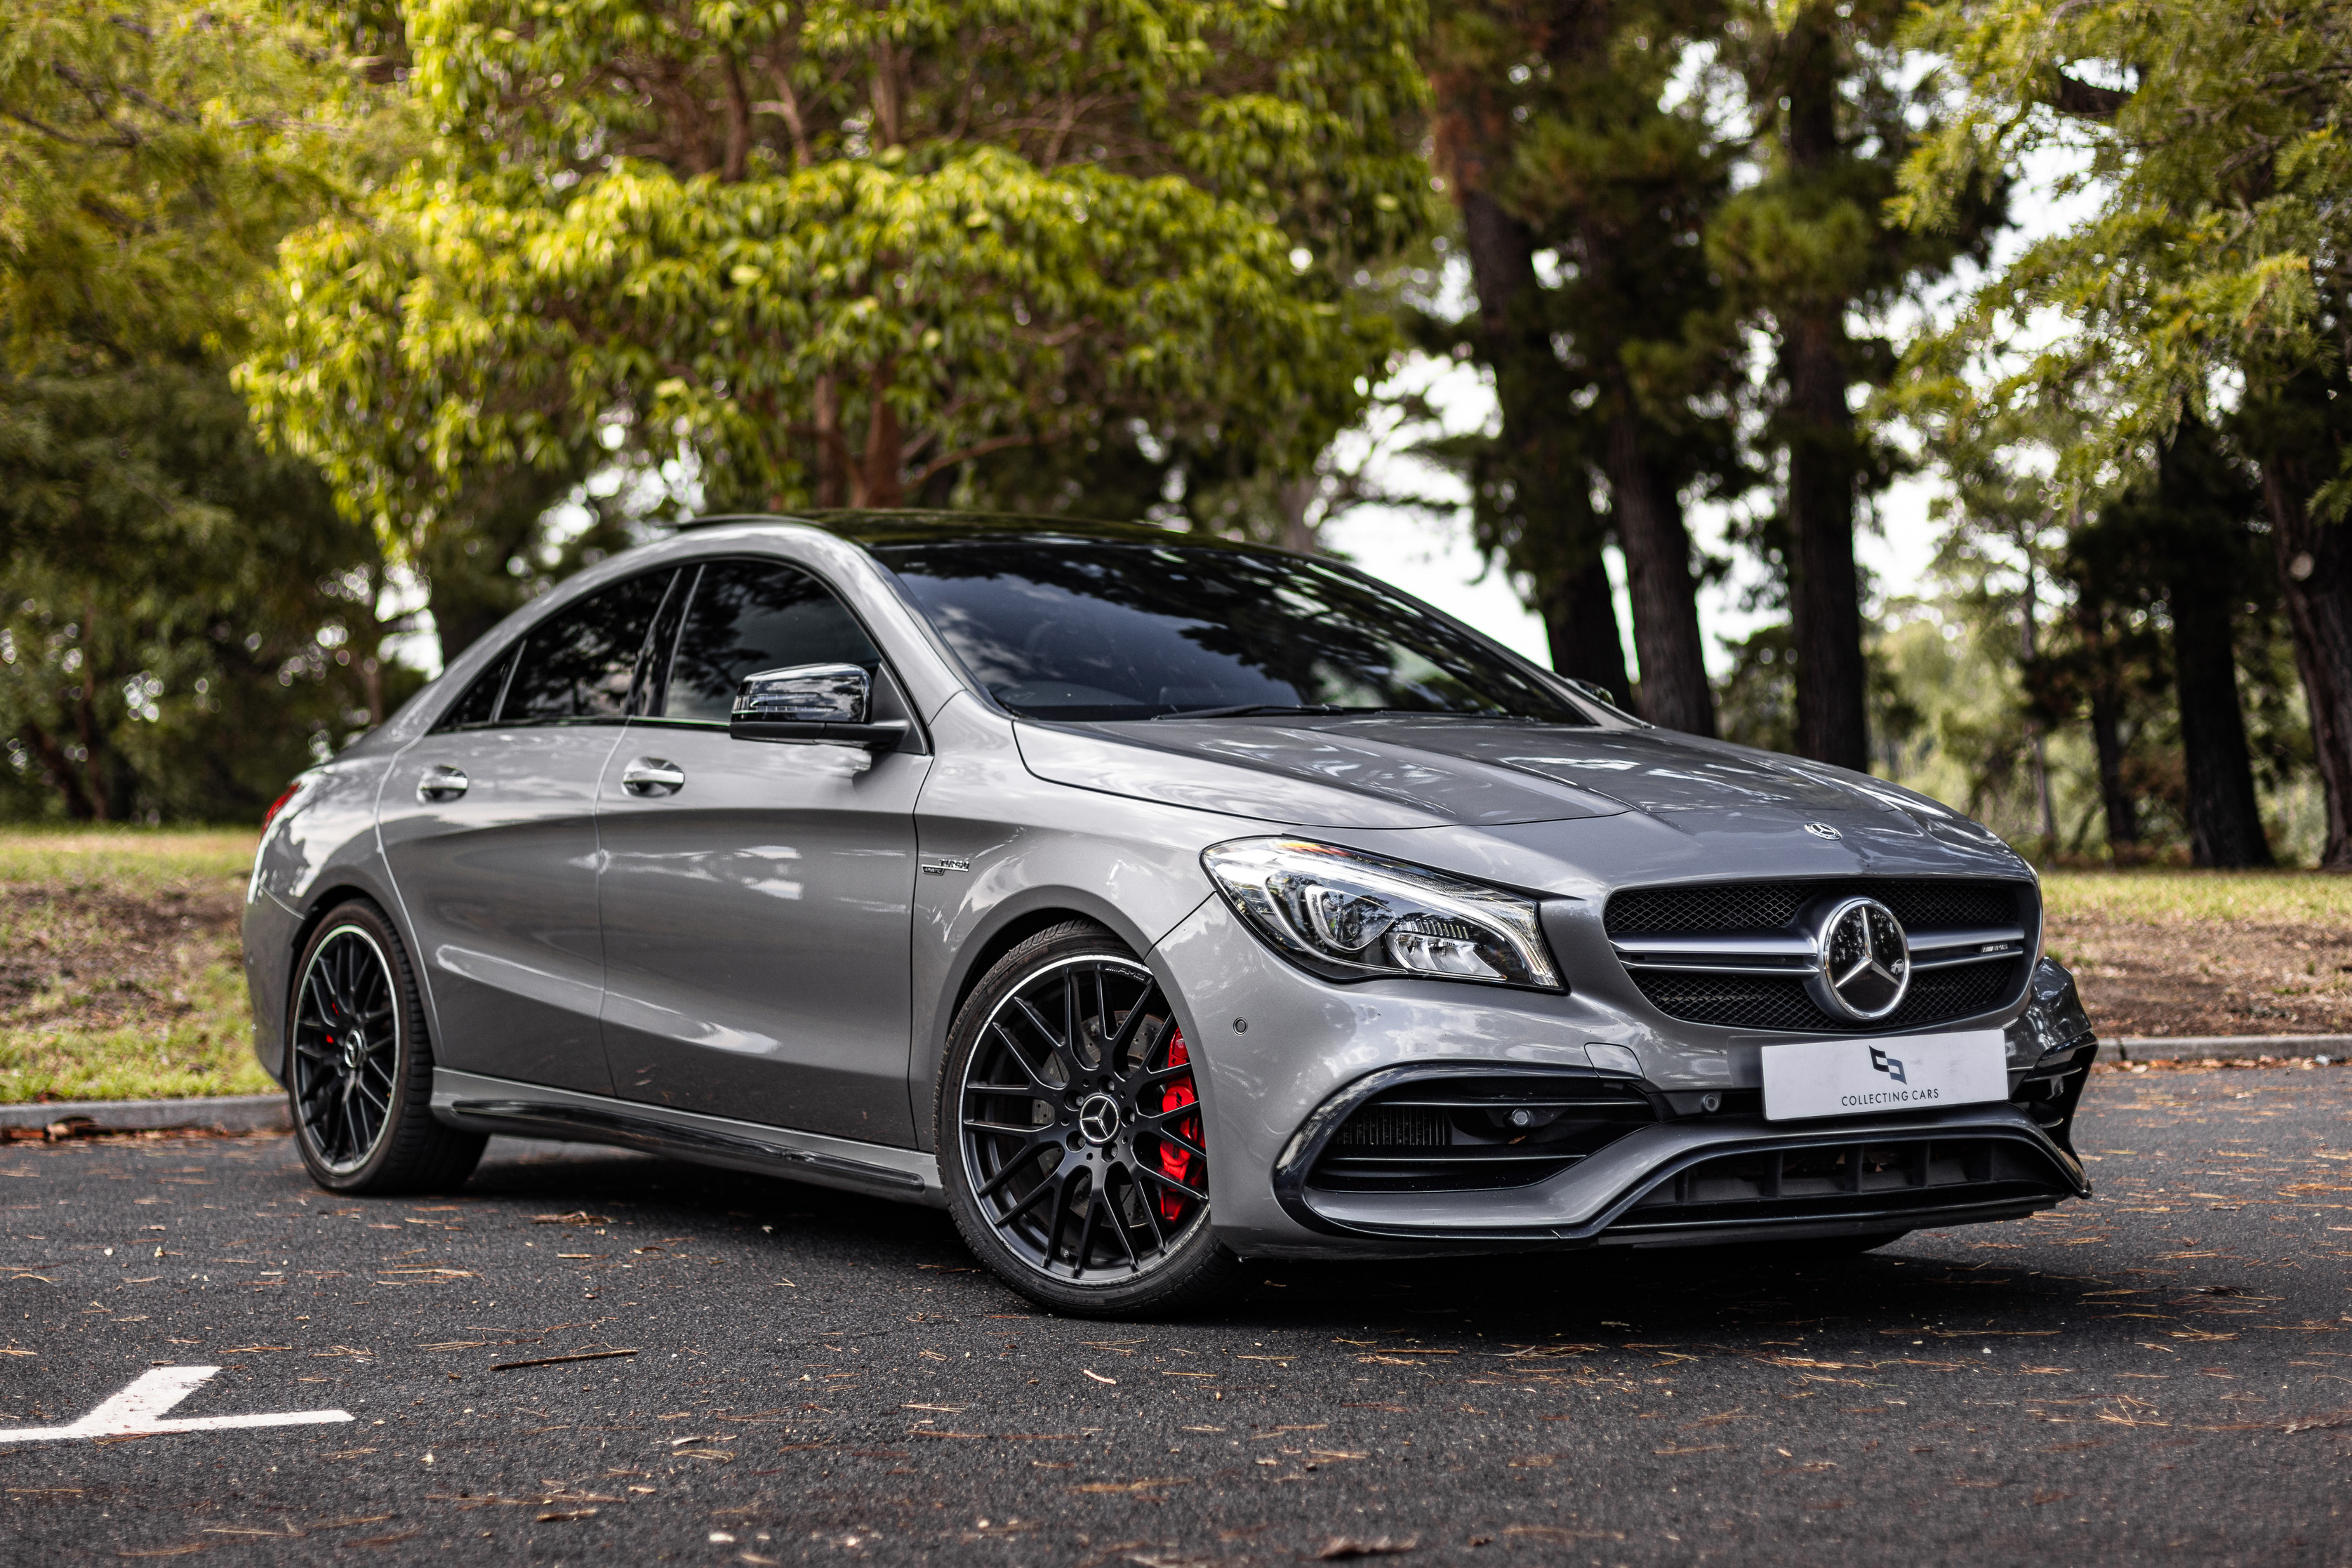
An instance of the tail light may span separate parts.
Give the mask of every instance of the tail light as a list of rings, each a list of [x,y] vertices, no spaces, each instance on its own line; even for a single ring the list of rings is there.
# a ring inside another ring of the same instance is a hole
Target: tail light
[[[302,781],[299,780],[287,787],[271,804],[265,814],[261,826],[262,832],[266,835],[270,826],[287,805],[299,792],[302,787]]]

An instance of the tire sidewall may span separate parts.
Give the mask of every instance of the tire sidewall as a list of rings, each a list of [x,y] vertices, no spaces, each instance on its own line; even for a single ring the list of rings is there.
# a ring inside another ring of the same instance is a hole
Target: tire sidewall
[[[1031,1300],[1059,1312],[1091,1317],[1181,1310],[1213,1292],[1236,1261],[1214,1237],[1213,1195],[1208,1215],[1166,1259],[1139,1278],[1096,1287],[1044,1275],[1001,1240],[975,1196],[957,1111],[961,1085],[981,1041],[982,1026],[997,1007],[1039,970],[1073,958],[1102,958],[1149,968],[1108,931],[1088,922],[1070,921],[1028,937],[995,962],[968,995],[953,1020],[935,1089],[934,1144],[951,1216],[970,1248],[999,1279]]]
[[[313,1182],[333,1192],[366,1193],[384,1184],[386,1168],[397,1158],[404,1141],[402,1135],[412,1118],[431,1113],[413,1091],[425,1037],[421,999],[404,944],[381,909],[362,898],[338,905],[321,920],[305,944],[295,970],[286,1014],[285,1056],[287,1093],[297,1150]],[[295,1036],[302,984],[319,951],[340,932],[359,931],[376,947],[389,968],[395,1002],[395,1042],[392,1101],[383,1130],[366,1160],[349,1171],[335,1171],[318,1151],[303,1117],[298,1089]]]

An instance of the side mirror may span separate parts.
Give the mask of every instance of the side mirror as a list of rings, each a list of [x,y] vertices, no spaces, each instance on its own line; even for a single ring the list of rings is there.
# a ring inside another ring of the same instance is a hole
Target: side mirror
[[[908,731],[905,721],[871,723],[873,678],[865,668],[850,664],[815,664],[754,672],[741,680],[731,711],[730,736],[740,740],[779,742],[853,744],[876,752],[895,748]]]

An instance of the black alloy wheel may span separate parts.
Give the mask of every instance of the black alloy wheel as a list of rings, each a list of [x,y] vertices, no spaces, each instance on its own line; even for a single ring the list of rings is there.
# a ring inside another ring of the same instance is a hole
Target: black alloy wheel
[[[357,899],[339,906],[313,931],[298,964],[288,1019],[285,1075],[299,1153],[313,1180],[332,1191],[353,1194],[433,1191],[462,1183],[478,1159],[487,1139],[441,1127],[430,1115],[432,1060],[414,974],[397,933],[377,905]]]
[[[1221,1284],[1233,1261],[1210,1233],[1209,1158],[1191,1047],[1153,973],[1096,927],[1075,923],[1033,936],[992,967],[959,1016],[943,1076],[940,1142],[957,1222],[976,1251],[1019,1290],[1057,1310],[1101,1313],[1166,1310],[1193,1304]]]
[[[298,986],[292,1029],[291,1093],[320,1160],[330,1171],[341,1175],[357,1170],[373,1151],[389,1123],[397,1085],[400,1021],[390,963],[372,935],[356,924],[339,922],[313,950]]]

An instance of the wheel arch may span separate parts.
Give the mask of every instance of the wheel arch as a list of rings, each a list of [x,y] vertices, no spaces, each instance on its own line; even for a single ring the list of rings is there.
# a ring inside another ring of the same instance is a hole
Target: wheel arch
[[[1037,932],[1068,921],[1084,921],[1105,931],[1147,964],[1154,940],[1122,911],[1101,896],[1070,887],[1037,887],[1001,901],[957,949],[929,1026],[919,1041],[909,1072],[908,1090],[919,1148],[935,1152],[938,1079],[955,1019],[982,979],[1003,955]]]

